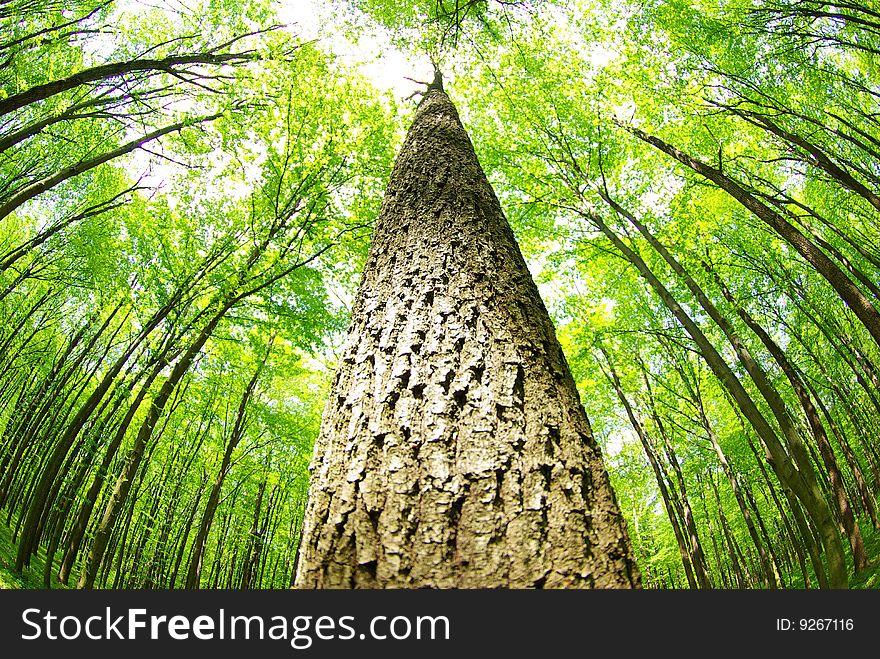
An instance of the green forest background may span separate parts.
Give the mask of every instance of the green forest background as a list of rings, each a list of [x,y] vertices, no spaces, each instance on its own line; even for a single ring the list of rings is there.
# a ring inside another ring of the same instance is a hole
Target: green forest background
[[[681,0],[338,0],[324,7],[317,36],[285,21],[290,9],[267,0],[127,2],[116,0],[4,0],[0,10],[0,587],[289,588],[308,486],[308,466],[335,360],[393,160],[418,100],[378,86],[344,52],[400,52],[423,67],[436,60],[551,312],[623,509],[645,586],[659,588],[878,587],[880,439],[880,6],[870,2]]]

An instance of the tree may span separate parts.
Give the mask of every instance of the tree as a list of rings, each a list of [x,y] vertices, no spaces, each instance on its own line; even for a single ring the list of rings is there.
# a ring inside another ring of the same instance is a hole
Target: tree
[[[156,34],[147,17],[113,13],[118,28],[88,0],[81,11],[45,1],[17,2],[0,11],[0,21],[23,40],[11,50],[0,80],[5,112],[0,119],[0,447],[0,500],[18,552],[0,560],[49,588],[58,581],[88,587],[166,587],[226,583],[255,587],[291,584],[293,554],[306,486],[305,469],[317,426],[317,399],[324,380],[299,360],[315,360],[339,313],[328,301],[323,277],[335,277],[324,254],[343,243],[352,254],[351,236],[362,230],[375,163],[390,160],[371,143],[383,144],[390,114],[372,91],[353,92],[364,81],[338,71],[324,52],[276,30],[254,2],[235,20],[226,20],[232,5],[209,17],[205,7],[176,14],[178,35]],[[276,334],[276,349],[262,370],[274,381],[246,394],[225,382],[249,378]],[[249,112],[235,115],[218,109],[247,106]],[[214,497],[207,475],[220,474]],[[357,188],[342,200],[341,187]]]
[[[609,559],[594,515],[561,544],[537,534],[567,510],[624,514],[641,583],[648,587],[856,587],[876,584],[880,469],[880,99],[877,86],[880,21],[873,7],[822,0],[654,0],[639,4],[589,0],[334,0],[321,30],[332,39],[303,42],[270,0],[145,4],[97,0],[10,0],[0,3],[0,509],[14,552],[0,551],[0,568],[33,585],[127,588],[290,587],[299,557],[306,585],[563,585],[549,547],[580,547],[593,571],[633,561],[614,544]],[[407,103],[366,83],[349,64],[347,40],[443,65],[457,109],[438,103],[442,78],[431,84],[386,200],[346,349],[341,348],[393,159],[411,118]],[[305,542],[300,552],[312,456],[316,469]],[[619,505],[610,508],[602,461]],[[313,452],[325,406],[324,442]],[[337,361],[341,378],[327,399]]]
[[[635,587],[640,585],[626,530],[587,419],[549,317],[454,106],[441,88],[431,85],[422,100],[392,172],[354,308],[347,341],[332,388],[314,458],[312,488],[307,510],[296,583],[301,587]]]

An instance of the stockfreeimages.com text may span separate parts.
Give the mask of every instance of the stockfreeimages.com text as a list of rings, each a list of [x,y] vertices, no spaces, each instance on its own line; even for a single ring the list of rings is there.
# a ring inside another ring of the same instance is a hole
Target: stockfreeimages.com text
[[[214,615],[200,615],[193,617],[182,615],[150,615],[146,608],[126,608],[122,614],[113,613],[107,606],[103,614],[86,616],[70,615],[61,616],[35,608],[29,608],[21,612],[25,630],[20,637],[24,640],[73,640],[83,638],[94,640],[142,640],[146,639],[201,640],[224,640],[229,639],[262,640],[266,639],[288,641],[293,649],[307,649],[317,640],[403,640],[407,639],[428,640],[450,640],[450,624],[447,616],[373,616],[361,629],[354,616],[322,616],[300,615],[294,617],[230,615],[222,608]]]

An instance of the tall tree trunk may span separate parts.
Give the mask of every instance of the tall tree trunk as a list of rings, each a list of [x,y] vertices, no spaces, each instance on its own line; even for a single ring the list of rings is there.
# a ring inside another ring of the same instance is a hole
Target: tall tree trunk
[[[100,521],[84,564],[77,588],[92,588],[105,553],[110,536],[131,489],[132,481],[138,471],[147,446],[169,399],[216,327],[231,307],[233,301],[226,301],[216,313],[212,316],[180,359],[157,393],[133,443]]]
[[[707,589],[712,587],[708,566],[699,536],[684,477],[670,438],[660,417],[649,380],[646,375],[644,380],[652,418],[663,443],[665,454],[675,476],[679,496],[675,498],[673,489],[673,498],[677,499],[681,514],[683,529],[687,531],[690,543],[693,567],[701,588]]]
[[[785,439],[800,476],[799,483],[789,484],[804,505],[808,515],[816,526],[826,550],[830,576],[834,587],[843,588],[847,586],[844,556],[840,539],[829,507],[821,490],[810,454],[804,445],[782,398],[772,383],[764,368],[755,360],[747,346],[738,335],[730,322],[709,299],[705,292],[674,256],[653,235],[638,219],[603,193],[602,198],[619,214],[631,222],[681,279],[697,299],[701,307],[720,328],[769,407]],[[864,554],[864,546],[856,528],[857,539],[852,546],[860,554]],[[848,510],[848,503],[841,484],[841,493]],[[758,325],[756,331],[762,329]],[[750,328],[755,329],[755,323]]]
[[[697,413],[699,423],[704,430],[721,465],[722,470],[729,482],[749,533],[755,547],[758,552],[759,560],[766,585],[770,588],[782,587],[782,580],[774,562],[770,558],[757,530],[737,477],[736,473],[732,467],[707,416],[704,403],[698,382],[692,382],[686,377],[683,366],[676,359],[674,365],[687,389]],[[648,378],[647,369],[644,364],[640,364],[646,383]]]
[[[728,548],[731,559],[731,564],[738,588],[749,588],[752,584],[747,571],[746,561],[740,551],[726,517],[723,508],[717,486],[711,471],[706,476],[710,483],[714,496],[720,526],[722,530],[724,541]]]
[[[875,529],[880,529],[880,521],[874,496],[871,492],[866,478],[861,466],[854,452],[847,436],[840,429],[815,389],[805,378],[804,381],[833,434],[838,441],[854,479],[858,493]]]
[[[74,563],[79,553],[86,531],[103,484],[118,450],[136,413],[153,382],[167,364],[166,359],[160,359],[146,379],[117,429],[94,476],[90,486],[80,507],[70,533],[58,573],[58,578],[63,584],[68,584],[71,571]]]
[[[171,311],[183,291],[179,289],[166,305],[156,311],[138,335],[131,341],[122,354],[107,370],[101,380],[77,412],[76,416],[67,427],[52,452],[43,471],[39,477],[31,504],[26,511],[23,534],[18,550],[15,567],[16,571],[20,571],[29,564],[30,557],[36,550],[41,528],[40,523],[44,510],[54,499],[54,482],[64,460],[88,420],[107,394],[111,390],[116,379],[138,347]]]
[[[178,573],[186,552],[188,537],[193,525],[193,521],[198,510],[203,492],[208,479],[205,473],[202,478],[201,486],[197,487],[195,499],[190,508],[189,514],[182,528],[182,532],[177,543],[178,549],[173,570],[168,583],[168,588],[174,588],[176,585]]]
[[[770,497],[778,512],[789,539],[788,546],[795,552],[804,581],[804,588],[810,588],[811,581],[806,564],[805,549],[813,562],[816,574],[816,578],[821,588],[828,588],[823,564],[814,562],[819,553],[818,548],[812,547],[813,539],[807,528],[805,533],[803,528],[796,523],[797,515],[791,504],[796,502],[789,498],[790,490],[786,490],[784,483],[777,473],[777,479],[789,505],[788,510],[795,521],[794,527],[788,516],[786,506],[784,506],[777,493],[773,482],[765,466],[766,453],[762,453],[752,440],[742,415],[738,414],[741,426],[748,446],[755,459]],[[732,407],[734,403],[731,397],[728,401]]]
[[[263,499],[267,483],[265,476],[259,487],[254,509],[254,514],[251,526],[247,536],[247,542],[242,563],[241,574],[238,587],[242,589],[251,589],[255,587],[255,577],[262,547],[262,538],[260,522]]]
[[[640,585],[627,533],[596,443],[551,322],[505,218],[447,94],[434,87],[422,100],[392,173],[353,313],[352,322],[315,449],[311,488],[296,582],[299,587],[630,587]]]

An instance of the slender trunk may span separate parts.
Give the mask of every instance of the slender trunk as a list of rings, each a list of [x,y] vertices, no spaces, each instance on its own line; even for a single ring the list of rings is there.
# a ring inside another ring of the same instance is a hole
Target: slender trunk
[[[264,479],[260,484],[257,497],[254,508],[254,512],[252,524],[248,534],[248,540],[242,561],[241,576],[239,587],[243,589],[250,589],[254,587],[254,578],[260,554],[261,548],[260,525],[259,525],[262,503],[267,481]]]
[[[132,402],[106,450],[102,461],[94,477],[81,505],[67,542],[67,548],[63,556],[58,575],[59,580],[64,584],[68,584],[71,571],[80,549],[90,519],[99,494],[112,463],[136,413],[155,379],[167,364],[166,360],[160,359],[150,373]]]
[[[213,120],[222,115],[219,113],[205,117],[192,118],[158,129],[100,155],[80,162],[60,170],[44,178],[29,185],[15,194],[7,201],[0,205],[0,220],[6,217],[23,204],[62,182],[79,175],[114,159],[129,153],[163,136],[197,124]]]
[[[201,487],[197,489],[196,496],[184,525],[179,541],[177,542],[178,550],[173,570],[168,583],[168,588],[175,588],[177,581],[177,577],[185,555],[188,542],[189,534],[192,528],[196,513],[198,512],[204,488],[207,482],[206,474],[202,479]]]
[[[77,588],[89,588],[93,587],[112,529],[129,493],[132,480],[139,467],[148,443],[157,425],[166,404],[217,325],[232,305],[229,301],[208,321],[195,340],[180,359],[154,398],[149,411],[141,426],[105,509],[91,545],[81,576]]]
[[[802,161],[819,168],[843,186],[867,200],[875,209],[880,210],[880,197],[829,156],[819,147],[801,136],[786,130],[767,116],[754,112],[740,111],[736,113],[748,121],[757,125],[790,144],[800,148],[813,157]]]
[[[880,315],[868,299],[840,268],[798,229],[783,217],[761,202],[740,185],[717,169],[695,159],[656,137],[631,127],[626,129],[635,136],[669,155],[707,179],[715,183],[771,228],[800,254],[820,275],[824,277],[856,315],[870,333],[876,343],[880,347]]]
[[[25,531],[20,543],[16,561],[16,570],[20,571],[25,566],[36,549],[39,532],[39,523],[53,488],[58,471],[72,446],[88,420],[111,389],[115,379],[125,366],[138,347],[169,313],[179,298],[176,294],[166,305],[157,311],[143,329],[127,347],[121,356],[107,370],[101,380],[80,408],[51,453],[45,468],[39,477],[34,496],[26,514]]]
[[[741,319],[757,336],[783,372],[790,383],[801,405],[827,471],[834,500],[850,544],[856,572],[861,572],[870,565],[859,525],[854,516],[845,490],[843,477],[823,425],[805,384],[792,365],[783,351],[762,326],[742,307],[737,303],[732,294],[716,274],[716,282],[727,300],[733,305]]]
[[[859,495],[875,529],[880,529],[880,520],[874,495],[871,491],[860,464],[845,433],[842,432],[810,382],[804,380],[812,396],[841,448],[854,479]]]
[[[764,457],[754,443],[746,428],[745,422],[740,418],[746,442],[755,459],[767,490],[774,504],[785,529],[791,546],[795,552],[804,581],[804,587],[809,589],[811,581],[807,568],[804,550],[805,545],[812,542],[812,535],[799,535],[792,526],[787,514],[787,509],[779,498],[771,478],[764,465]],[[820,568],[824,579],[824,566],[820,564],[816,569]],[[809,553],[813,557],[813,552]],[[826,579],[823,583],[827,583]]]
[[[759,556],[759,560],[766,583],[769,588],[773,589],[782,587],[782,579],[774,562],[768,557],[766,548],[756,528],[750,509],[746,502],[736,474],[730,464],[711,425],[706,417],[701,404],[700,409],[703,424],[726,478],[730,484],[750,536]]]
[[[619,236],[609,228],[596,212],[584,214],[638,270],[641,275],[651,286],[698,346],[703,357],[762,440],[768,455],[768,460],[783,485],[794,493],[798,500],[802,502],[822,533],[822,539],[829,561],[832,588],[846,588],[848,584],[845,561],[841,541],[829,507],[815,483],[808,480],[808,475],[799,470],[801,459],[796,467],[780,440],[740,381],[711,342],[660,281],[637,253],[623,242]]]
[[[769,555],[778,588],[785,588],[786,584],[782,576],[783,570],[783,561],[787,561],[788,572],[793,567],[789,557],[795,553],[793,548],[788,545],[784,546],[786,553],[781,560],[774,542],[769,533],[762,514],[749,484],[744,482],[741,491],[761,534]],[[776,537],[786,538],[784,533],[778,533]],[[780,515],[785,515],[781,510]],[[793,536],[792,532],[789,537]],[[777,523],[777,531],[779,527]]]
[[[744,557],[742,555],[736,542],[723,509],[717,485],[711,473],[707,475],[713,493],[719,520],[725,542],[728,548],[734,575],[737,583],[737,587],[743,589],[751,586],[750,580],[746,574]]]
[[[768,557],[767,552],[753,521],[751,511],[745,500],[737,475],[730,464],[707,415],[699,383],[696,377],[688,377],[685,366],[675,351],[670,350],[673,365],[686,389],[689,397],[698,415],[697,421],[706,433],[725,475],[729,482],[759,557],[766,585],[773,589],[783,586],[775,559]],[[638,360],[646,386],[650,387],[647,368],[639,358]]]
[[[274,333],[270,339],[266,353],[247,385],[239,405],[231,434],[224,451],[220,468],[215,479],[195,538],[185,585],[189,589],[198,588],[206,542],[220,498],[222,486],[230,467],[233,453],[244,435],[247,408],[257,382],[269,356],[274,338]]]
[[[17,94],[10,95],[0,101],[0,116],[83,85],[115,78],[137,72],[171,72],[177,67],[199,65],[220,65],[251,60],[256,58],[256,54],[244,53],[223,53],[217,54],[208,52],[172,56],[160,59],[138,59],[105,64],[86,69],[68,77],[37,85]]]
[[[711,588],[711,581],[705,555],[703,551],[688,494],[685,480],[671,441],[658,412],[654,397],[653,390],[644,368],[642,368],[652,419],[663,442],[664,449],[668,462],[672,466],[678,488],[680,506],[684,527],[687,531],[690,542],[692,560],[695,573],[702,588]],[[637,357],[637,362],[641,360]]]
[[[789,414],[785,404],[764,370],[735,331],[730,322],[710,300],[701,287],[675,258],[634,215],[627,211],[603,193],[602,197],[616,212],[630,221],[681,279],[697,299],[701,307],[721,329],[769,407],[787,443],[801,476],[807,497],[799,496],[811,518],[819,530],[829,564],[830,575],[837,588],[846,587],[846,566],[839,535],[833,522],[831,512],[820,488],[812,460]],[[865,552],[859,529],[855,523],[842,484],[842,479],[838,479],[837,487],[834,491],[838,510],[845,519],[845,523],[855,556],[864,566]],[[762,341],[769,341],[769,335],[749,317],[748,326],[756,332]],[[773,358],[785,360],[782,352],[776,347]],[[834,473],[839,475],[833,453],[830,458]],[[824,430],[819,421],[820,443],[824,437]],[[818,421],[818,417],[814,414],[812,419]],[[827,465],[828,457],[823,454]],[[825,445],[830,448],[825,437]]]
[[[706,577],[702,571],[699,583],[694,573],[691,558],[691,550],[684,536],[672,498],[666,483],[666,477],[658,460],[652,444],[620,384],[619,378],[607,353],[600,347],[610,370],[605,375],[614,389],[626,412],[628,418],[639,439],[654,474],[679,550],[688,585],[692,589],[710,587],[705,585]]]

